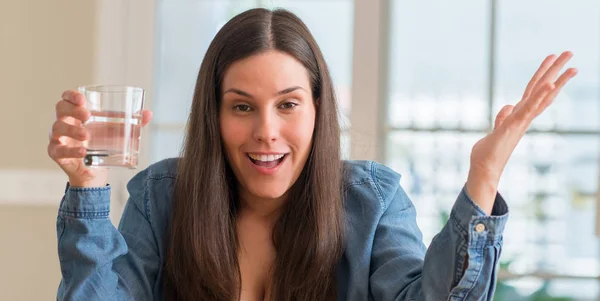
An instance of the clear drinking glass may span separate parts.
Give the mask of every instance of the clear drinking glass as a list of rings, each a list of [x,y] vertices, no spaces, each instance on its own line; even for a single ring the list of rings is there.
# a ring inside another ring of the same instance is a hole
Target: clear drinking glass
[[[91,113],[91,117],[83,125],[90,132],[90,138],[85,145],[87,152],[83,162],[88,166],[108,166],[125,167],[133,169],[137,167],[141,133],[141,121],[145,90],[137,87],[110,85],[101,85],[97,86],[81,86],[77,90],[86,97],[87,108]]]

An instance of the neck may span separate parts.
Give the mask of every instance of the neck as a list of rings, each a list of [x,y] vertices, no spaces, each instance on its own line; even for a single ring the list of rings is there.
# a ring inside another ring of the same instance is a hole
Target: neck
[[[285,204],[286,194],[280,197],[275,199],[265,198],[259,198],[245,193],[240,195],[240,215],[248,217],[249,216],[274,223],[276,222],[280,215],[284,205]]]

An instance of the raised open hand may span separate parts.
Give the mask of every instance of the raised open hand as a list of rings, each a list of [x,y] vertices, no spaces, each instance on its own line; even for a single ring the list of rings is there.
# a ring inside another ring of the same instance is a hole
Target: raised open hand
[[[560,71],[573,55],[570,51],[565,51],[557,59],[555,55],[548,56],[543,62],[528,84],[521,100],[515,106],[509,105],[502,108],[496,117],[494,130],[474,145],[470,159],[470,168],[466,186],[467,193],[487,214],[491,214],[500,177],[513,151],[535,118],[543,112],[553,101],[562,88],[578,71],[574,68],[569,68],[557,78]]]

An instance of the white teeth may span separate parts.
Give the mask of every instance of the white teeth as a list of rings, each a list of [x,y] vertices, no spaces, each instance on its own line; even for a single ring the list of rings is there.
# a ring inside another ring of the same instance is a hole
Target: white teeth
[[[251,158],[258,161],[268,162],[277,160],[281,159],[284,155],[285,154],[269,155],[250,154],[248,154],[250,158]]]

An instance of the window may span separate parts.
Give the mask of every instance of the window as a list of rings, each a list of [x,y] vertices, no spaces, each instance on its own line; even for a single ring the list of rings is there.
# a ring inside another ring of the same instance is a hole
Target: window
[[[154,119],[152,123],[152,152],[150,161],[154,162],[164,158],[178,156],[182,145],[185,124],[187,120],[199,67],[210,42],[221,26],[238,13],[253,7],[282,7],[296,13],[308,26],[321,48],[331,72],[342,111],[342,126],[347,125],[350,106],[350,97],[352,58],[353,0],[314,1],[292,0],[263,1],[207,0],[199,1],[157,1],[157,29],[155,95],[153,103]],[[343,134],[343,150],[347,154],[348,136]],[[322,22],[335,17],[336,22]]]
[[[178,155],[180,149],[199,66],[208,45],[220,26],[236,14],[249,8],[259,6],[287,8],[299,15],[307,24],[319,43],[331,70],[342,110],[343,146],[345,157],[349,156],[349,125],[365,119],[379,124],[356,135],[378,138],[366,142],[366,148],[383,147],[361,159],[378,159],[403,174],[402,184],[417,208],[418,220],[427,245],[448,218],[448,213],[467,177],[471,147],[490,130],[497,112],[503,105],[518,102],[529,79],[547,54],[568,49],[576,53],[569,65],[578,67],[580,71],[546,112],[535,121],[530,132],[520,143],[507,166],[499,188],[510,206],[511,214],[506,230],[496,300],[538,300],[542,297],[566,298],[560,300],[593,300],[600,295],[598,280],[600,266],[598,242],[595,234],[598,190],[600,141],[599,61],[600,45],[600,2],[595,0],[540,0],[534,1],[500,0],[458,0],[449,2],[441,0],[217,0],[171,1],[158,0],[156,4],[156,50],[153,107],[155,118],[151,124],[150,162]],[[360,70],[357,63],[381,55],[379,69]],[[386,83],[380,87],[351,81],[359,73]],[[363,58],[353,54],[353,40],[362,41],[376,35],[375,43],[357,45]],[[351,99],[351,86],[355,95],[376,95],[369,99]],[[348,120],[351,107],[355,108],[354,120]],[[362,113],[364,107],[377,109]],[[356,138],[353,144],[364,144]]]
[[[470,147],[492,127],[495,114],[504,105],[518,102],[529,80],[545,56],[552,52],[572,50],[576,55],[569,65],[578,67],[580,71],[546,112],[535,121],[530,132],[519,145],[505,171],[500,188],[512,211],[505,233],[497,300],[531,300],[542,295],[590,300],[598,296],[599,288],[596,278],[599,274],[598,247],[595,229],[600,123],[600,104],[598,100],[600,23],[600,2],[594,0],[558,1],[489,1],[463,0],[450,2],[439,0],[399,0],[391,2],[389,87],[386,163],[405,174],[402,183],[417,208],[419,225],[424,233],[424,239],[427,245],[446,221],[448,213],[468,174]]]

